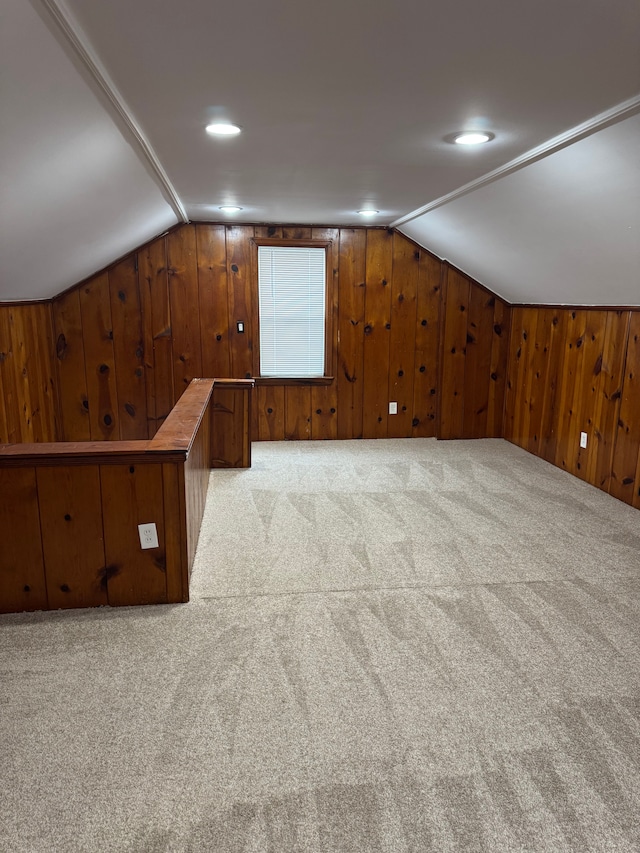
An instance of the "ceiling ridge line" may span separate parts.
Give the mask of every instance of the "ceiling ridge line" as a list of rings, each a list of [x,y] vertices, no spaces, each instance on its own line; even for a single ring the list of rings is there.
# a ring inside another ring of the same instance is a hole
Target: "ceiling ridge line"
[[[185,223],[190,222],[186,210],[178,194],[151,145],[148,141],[122,96],[95,54],[90,48],[86,36],[69,11],[57,0],[35,0],[43,7],[83,66],[89,73],[129,133],[160,184],[166,199],[178,217]]]
[[[397,227],[433,210],[443,206],[467,194],[536,162],[594,133],[640,112],[640,95],[637,95],[563,133],[553,137],[500,167],[394,220],[388,227]]]

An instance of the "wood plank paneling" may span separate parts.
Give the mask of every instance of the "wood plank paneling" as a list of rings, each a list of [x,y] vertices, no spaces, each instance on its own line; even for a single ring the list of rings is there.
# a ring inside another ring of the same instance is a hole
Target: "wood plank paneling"
[[[577,417],[574,407],[574,392],[582,366],[583,345],[587,319],[586,311],[582,310],[569,311],[566,320],[566,333],[562,381],[560,389],[558,419],[558,439],[556,445],[555,465],[571,471],[570,457],[574,447],[573,437],[575,437]]]
[[[514,430],[515,413],[518,402],[517,389],[517,376],[520,366],[520,359],[521,353],[517,353],[520,339],[520,331],[522,324],[523,308],[517,307],[512,310],[512,327],[510,331],[507,364],[507,376],[503,420],[503,436],[517,445]]]
[[[626,353],[630,311],[608,311],[607,315],[602,357],[598,375],[593,417],[593,429],[590,441],[586,480],[599,488],[609,491],[616,431],[618,421],[623,378],[623,367]]]
[[[604,341],[606,330],[607,316],[605,311],[592,310],[587,312],[587,320],[582,348],[582,368],[580,377],[574,388],[574,397],[573,404],[576,415],[576,426],[574,435],[570,439],[573,444],[573,456],[570,463],[570,472],[583,480],[587,479],[590,457],[596,444],[594,440],[594,421],[596,410],[600,375],[604,356]],[[582,431],[587,433],[588,441],[587,448],[581,448],[580,439]]]
[[[416,317],[415,345],[414,394],[412,426],[412,436],[417,437],[433,437],[436,433],[437,401],[437,391],[439,383],[438,360],[439,354],[439,330],[442,263],[423,250],[420,257]]]
[[[241,436],[245,427],[244,412],[241,399],[236,389],[218,388],[214,387],[214,395],[212,409],[212,433],[215,438],[215,448],[212,453],[211,464],[213,468],[237,467],[238,444],[237,438]]]
[[[538,454],[540,443],[544,400],[549,362],[548,356],[552,325],[552,315],[550,311],[539,311],[536,318],[535,337],[532,333],[529,347],[531,351],[529,383],[528,391],[529,399],[529,427],[527,433],[523,438],[527,451]]]
[[[27,304],[20,306],[0,307],[0,442],[8,443],[21,442],[39,442],[56,440],[58,433],[56,414],[57,398],[54,381],[54,377],[51,306],[47,304]]]
[[[311,228],[303,226],[283,226],[282,231],[282,236],[284,240],[311,240]]]
[[[26,362],[26,376],[23,372],[23,378],[28,381],[28,393],[25,398],[28,413],[27,428],[23,436],[24,441],[44,442],[56,440],[58,434],[57,423],[57,399],[54,381],[52,315],[50,304],[25,305],[21,308],[25,338]]]
[[[174,402],[174,388],[172,338],[167,250],[167,237],[163,236],[144,247],[138,255],[139,280],[144,327],[144,364],[146,380],[148,436],[153,437],[171,410]]]
[[[91,440],[115,440],[120,438],[116,381],[111,304],[108,276],[106,272],[84,284],[79,291],[82,322]]]
[[[232,377],[231,371],[228,306],[229,302],[226,251],[226,230],[224,225],[203,225],[196,225],[198,268],[199,296],[200,330],[202,343],[202,367],[204,376],[209,378]]]
[[[55,345],[53,323],[53,308],[52,303],[41,307],[41,320],[38,334],[40,343],[39,361],[41,373],[41,382],[47,389],[44,395],[44,405],[49,406],[47,414],[42,416],[48,425],[48,427],[43,433],[46,441],[55,441],[61,439],[60,410],[55,365]]]
[[[223,380],[214,383],[211,408],[211,458],[210,463],[212,468],[238,468],[251,467],[252,397],[255,392],[253,380]]]
[[[161,464],[142,464],[138,465],[101,465],[100,470],[108,601],[113,606],[167,603],[166,554],[163,547],[146,550],[141,550],[137,525],[154,522],[157,527],[159,544],[164,542],[164,512]]]
[[[291,385],[285,387],[285,440],[300,440],[309,439],[311,435],[311,387]]]
[[[227,248],[228,314],[228,333],[230,345],[230,375],[236,378],[251,378],[253,374],[253,313],[251,280],[252,262],[251,240],[255,229],[251,226],[232,226],[227,228],[226,244]],[[237,322],[244,322],[244,333],[237,332]]]
[[[189,600],[189,577],[190,567],[187,550],[187,534],[184,468],[182,464],[162,464],[164,499],[165,549],[167,572],[167,603],[185,602]]]
[[[38,506],[35,468],[0,469],[0,612],[47,609],[47,597]]]
[[[12,320],[14,309],[10,308],[0,309],[0,383],[2,387],[4,404],[3,431],[3,441],[7,443],[16,443],[22,440],[23,407],[22,396],[18,390],[16,360],[14,356],[14,326]]]
[[[7,358],[8,342],[8,335],[5,339],[3,331],[3,312],[0,310],[0,443],[10,443],[9,427],[7,411],[12,415],[11,404],[8,390],[5,390],[3,378],[3,366]]]
[[[624,368],[621,398],[615,441],[610,488],[610,493],[619,499],[631,504],[635,502],[640,484],[636,478],[639,465],[640,447],[640,311],[631,312],[628,330],[626,358]]]
[[[195,226],[187,225],[172,232],[167,236],[167,247],[173,360],[174,392],[174,404],[184,392],[192,379],[202,377],[202,362],[199,313],[198,308],[198,285]]]
[[[253,374],[258,341],[256,307],[253,303],[255,239],[330,241],[329,270],[333,280],[328,364],[333,380],[322,386],[308,385],[309,393],[289,390],[285,381],[280,392],[256,391],[252,420],[253,437],[344,438],[435,435],[452,437],[501,435],[510,308],[463,275],[447,267],[454,299],[456,288],[466,290],[464,318],[442,312],[442,264],[402,235],[385,229],[201,224],[180,226],[137,252],[137,298],[134,254],[110,271],[116,387],[119,409],[112,436],[128,437],[134,411],[135,426],[131,434],[144,435],[137,419],[138,409],[146,409],[147,435],[153,435],[192,376],[204,374],[242,379]],[[95,355],[81,322],[73,343],[87,348],[86,368],[92,396]],[[138,318],[126,319],[117,295],[124,289],[114,280],[119,274],[127,287],[125,306],[137,304]],[[77,416],[67,382],[61,409],[72,425]],[[455,358],[450,344],[440,352],[441,328],[446,335],[460,333]],[[388,418],[389,400],[398,402],[398,414]],[[94,328],[102,307],[92,306]],[[239,320],[246,325],[242,334],[235,327]],[[439,430],[439,411],[444,418],[444,428]],[[122,393],[130,409],[123,409]],[[97,436],[98,418],[91,434]]]
[[[313,386],[311,393],[312,421],[311,438],[316,439],[337,439],[338,421],[338,385],[337,378],[339,345],[338,344],[338,323],[340,282],[339,277],[340,255],[340,230],[336,228],[313,228],[311,234],[313,240],[332,242],[327,250],[329,254],[329,266],[331,281],[329,290],[332,302],[329,309],[332,321],[327,343],[330,348],[329,373],[334,376],[333,383],[325,386]]]
[[[183,467],[184,477],[185,514],[187,541],[187,558],[189,567],[193,566],[203,518],[208,488],[211,456],[211,439],[212,411],[211,404],[198,429],[194,439],[187,459]]]
[[[365,290],[365,256],[367,232],[363,229],[341,229],[339,271],[340,286],[339,305],[339,349],[337,374],[338,414],[338,438],[361,438],[363,418],[363,357]]]
[[[267,385],[257,385],[256,390],[258,421],[258,440],[282,441],[285,437],[285,386]]]
[[[68,441],[85,441],[91,438],[83,333],[79,293],[76,289],[56,299],[53,306],[57,377],[61,414],[62,439]]]
[[[541,457],[628,503],[633,503],[638,486],[636,472],[640,450],[640,392],[637,386],[637,344],[632,328],[640,333],[640,311],[531,307],[515,307],[512,313],[513,329],[509,368],[509,385],[505,413],[505,437]],[[587,448],[580,448],[581,432],[587,433]],[[528,358],[532,367],[528,372],[522,365]]]
[[[61,608],[101,606],[108,604],[105,564],[99,470],[97,465],[61,467],[39,467],[37,472],[38,498],[48,593],[48,605],[50,609]]]
[[[464,436],[464,400],[467,321],[469,305],[470,285],[469,280],[449,267],[447,273],[441,339],[442,354],[441,378],[440,421],[438,437],[445,439],[459,438]]]
[[[397,405],[397,415],[387,417],[387,437],[410,437],[413,431],[413,417],[415,358],[417,302],[420,258],[420,251],[413,242],[396,232],[393,236],[393,260],[389,346],[388,389],[387,401],[395,401]]]
[[[127,605],[188,600],[188,573],[195,554],[207,489],[210,457],[217,451],[210,432],[213,380],[195,380],[152,440],[133,441],[14,444],[0,448],[0,596],[0,602],[11,610],[123,604]],[[219,380],[227,389],[238,393],[241,399],[234,409],[235,422],[232,438],[240,467],[250,465],[250,445],[247,440],[252,381]],[[138,523],[156,523],[159,547],[143,552],[138,538]]]
[[[388,434],[389,374],[389,364],[393,263],[393,233],[386,230],[372,230],[367,233],[366,254],[365,309],[363,359],[363,423],[362,434],[364,438],[386,438]]]
[[[256,239],[282,239],[283,235],[283,230],[282,226],[268,225],[262,225],[264,226],[256,225],[254,231],[254,235]]]
[[[566,322],[569,311],[560,311],[552,309],[548,358],[547,380],[543,405],[540,446],[540,455],[549,462],[553,464],[555,460],[558,431],[560,395],[564,365]]]
[[[146,388],[144,366],[144,342],[136,256],[130,256],[109,270],[109,283],[111,302],[111,311],[114,334],[114,353],[116,365],[116,378],[119,409],[119,436],[121,440],[131,440],[147,438],[148,434],[146,403]]]
[[[336,383],[329,385],[311,387],[311,438],[317,440],[336,439],[338,429]]]
[[[503,300],[496,298],[494,310],[494,321],[491,348],[487,424],[487,437],[503,437],[503,421],[507,376],[507,364],[511,322],[511,308]]]
[[[532,394],[535,390],[535,381],[534,377],[535,345],[537,330],[537,311],[525,307],[524,312],[524,326],[520,341],[521,357],[519,384],[521,392],[524,396],[524,405],[517,410],[515,421],[515,431],[521,446],[526,447],[529,443],[532,401]]]
[[[488,378],[491,372],[492,340],[496,297],[477,287],[471,287],[470,292],[467,325],[464,391],[464,419],[463,432],[466,437],[475,438],[484,437],[487,433],[487,426],[489,402],[489,385]]]

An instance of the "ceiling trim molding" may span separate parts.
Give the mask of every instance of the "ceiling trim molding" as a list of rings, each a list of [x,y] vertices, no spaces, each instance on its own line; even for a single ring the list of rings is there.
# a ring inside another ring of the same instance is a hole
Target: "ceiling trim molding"
[[[502,166],[449,193],[434,200],[392,222],[389,227],[397,227],[433,210],[443,206],[465,195],[530,165],[607,127],[632,116],[640,111],[640,95],[638,95],[543,143]]]
[[[109,105],[130,135],[133,141],[151,169],[166,199],[180,220],[186,223],[190,220],[179,196],[160,161],[126,103],[97,57],[88,44],[85,36],[78,24],[73,20],[71,14],[56,0],[36,0],[46,12],[76,56],[106,98]]]

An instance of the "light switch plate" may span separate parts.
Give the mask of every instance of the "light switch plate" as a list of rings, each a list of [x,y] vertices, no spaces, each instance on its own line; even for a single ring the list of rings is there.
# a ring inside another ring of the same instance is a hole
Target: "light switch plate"
[[[390,402],[389,405],[389,414],[396,415],[398,410],[397,407],[397,402]]]

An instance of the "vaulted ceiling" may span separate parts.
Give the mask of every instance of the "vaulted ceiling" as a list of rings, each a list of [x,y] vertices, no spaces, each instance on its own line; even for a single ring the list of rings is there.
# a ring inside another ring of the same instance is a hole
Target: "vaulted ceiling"
[[[511,301],[580,304],[640,304],[640,6],[636,0],[540,0],[533,4],[469,0],[430,5],[421,0],[324,0],[320,3],[267,0],[224,4],[201,0],[172,3],[155,0],[2,0],[2,223],[0,239],[0,300],[45,298],[62,290],[183,219],[345,225],[364,225],[356,210],[370,206],[380,212],[365,224],[393,225]],[[473,149],[450,144],[448,136],[466,128],[495,133],[494,141]],[[232,120],[244,129],[239,137],[215,140],[203,130],[214,119]],[[227,203],[243,207],[231,216],[219,211]]]

